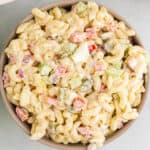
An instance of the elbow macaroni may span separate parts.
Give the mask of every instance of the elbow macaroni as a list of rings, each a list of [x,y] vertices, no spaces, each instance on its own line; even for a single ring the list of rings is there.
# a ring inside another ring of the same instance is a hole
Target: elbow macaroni
[[[136,107],[140,104],[142,95],[144,91],[144,80],[143,76],[147,73],[147,63],[145,57],[145,51],[142,47],[132,44],[131,37],[135,35],[134,31],[130,29],[122,22],[115,20],[112,15],[107,12],[106,8],[100,7],[94,2],[89,2],[86,4],[81,2],[73,6],[69,12],[65,9],[56,7],[48,12],[45,12],[35,7],[32,11],[34,18],[30,21],[21,24],[16,30],[17,38],[11,41],[5,51],[8,57],[9,61],[4,70],[7,75],[4,79],[4,83],[7,83],[6,92],[10,101],[15,105],[19,106],[27,110],[30,115],[27,121],[32,124],[31,135],[31,139],[37,140],[46,135],[56,142],[65,144],[82,142],[83,143],[90,143],[88,150],[94,150],[98,147],[102,146],[106,137],[122,127],[124,123],[137,118],[138,114]],[[85,51],[85,57],[86,61],[78,60],[80,58],[78,54],[81,50]],[[87,46],[79,46],[86,41]],[[74,37],[70,39],[73,33],[76,33]],[[86,31],[87,26],[90,26],[90,29]],[[78,131],[81,126],[83,131]],[[12,61],[11,57],[16,58]],[[72,56],[76,51],[76,55]],[[18,72],[21,68],[22,72]]]

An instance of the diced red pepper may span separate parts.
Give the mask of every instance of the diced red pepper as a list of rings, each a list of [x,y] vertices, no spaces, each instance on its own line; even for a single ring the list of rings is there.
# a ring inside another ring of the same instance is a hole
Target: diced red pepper
[[[24,78],[24,73],[22,69],[19,69],[18,71],[18,75],[20,78]]]
[[[78,127],[78,130],[80,134],[85,136],[89,136],[93,134],[93,130],[91,130],[89,126],[86,126],[82,127]]]
[[[24,109],[18,106],[16,108],[16,113],[20,120],[22,121],[26,121],[28,118],[28,113],[23,110]]]
[[[54,97],[48,97],[47,100],[48,104],[50,104],[52,106],[56,106],[57,104],[57,99]]]
[[[77,32],[72,33],[70,37],[70,41],[75,43],[79,43],[84,41],[86,38],[86,34],[82,32],[77,31]]]
[[[73,102],[73,107],[74,107],[76,111],[81,111],[85,106],[85,101],[83,99],[79,98],[75,98]]]
[[[56,70],[56,74],[60,76],[61,77],[63,77],[67,71],[67,67],[65,67],[61,65],[59,65]]]
[[[97,33],[95,29],[96,28],[86,28],[86,33],[87,39],[92,40],[96,39],[97,37]]]
[[[95,68],[96,71],[102,71],[106,69],[106,67],[102,64],[95,64],[94,68]]]
[[[98,63],[100,62],[95,61],[92,63],[92,67],[97,71],[102,71],[106,69],[106,66],[103,64]]]
[[[97,51],[97,46],[94,44],[90,45],[89,45],[88,49],[89,47],[89,53],[93,53],[93,52]]]
[[[31,56],[29,55],[25,55],[23,59],[23,61],[26,65],[27,64],[30,62],[31,58]]]

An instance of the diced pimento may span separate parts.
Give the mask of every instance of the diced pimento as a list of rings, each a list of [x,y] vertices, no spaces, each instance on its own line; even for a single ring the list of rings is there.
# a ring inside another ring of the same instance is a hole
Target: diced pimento
[[[100,88],[100,92],[104,92],[106,90],[107,86],[104,84],[102,84]]]
[[[80,134],[85,136],[89,136],[93,134],[93,130],[92,129],[91,130],[89,126],[85,126],[83,127],[78,127],[78,131]]]
[[[30,62],[31,58],[31,56],[29,55],[25,55],[23,59],[23,63],[28,64]]]
[[[104,27],[103,29],[106,31],[113,32],[115,31],[116,27],[115,23],[111,23],[113,22],[109,23],[105,26]]]
[[[18,106],[16,108],[16,113],[19,118],[22,122],[26,121],[28,118],[28,113],[22,108]]]
[[[105,65],[103,64],[95,64],[94,68],[95,68],[96,71],[102,71],[106,69]]]
[[[90,45],[89,44],[88,50],[89,48],[89,53],[93,53],[93,52],[97,51],[97,46],[94,44]]]
[[[22,69],[19,69],[18,71],[18,75],[20,78],[24,78],[24,73]]]
[[[16,57],[14,56],[10,56],[10,59],[9,57],[10,64],[14,64],[16,61]]]
[[[138,63],[136,59],[137,58],[132,57],[128,57],[127,60],[127,65],[128,65],[130,69],[134,70]]]
[[[8,87],[9,83],[9,77],[7,72],[4,72],[3,75],[2,79],[4,82],[4,86],[5,88]]]
[[[65,67],[61,65],[59,65],[56,70],[56,74],[61,77],[62,77],[66,74],[67,70],[67,67]]]
[[[56,106],[57,104],[57,99],[54,97],[48,97],[47,100],[48,104],[50,104],[52,106]]]
[[[79,98],[75,98],[73,102],[73,106],[76,111],[81,111],[85,106],[85,101],[83,99]]]
[[[72,33],[70,37],[70,41],[75,43],[79,43],[83,42],[86,38],[86,34],[82,32],[77,31],[73,33]]]
[[[92,40],[96,39],[97,37],[97,33],[95,29],[96,28],[86,28],[86,35],[87,39]]]

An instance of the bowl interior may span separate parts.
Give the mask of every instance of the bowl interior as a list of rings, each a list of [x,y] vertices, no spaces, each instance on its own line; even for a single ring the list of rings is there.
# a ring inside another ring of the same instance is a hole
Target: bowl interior
[[[11,115],[20,127],[29,135],[30,135],[30,126],[26,123],[21,122],[16,115],[15,110],[15,106],[11,104],[8,100],[4,87],[3,88],[2,74],[4,67],[4,66],[7,62],[7,58],[4,52],[4,50],[1,55],[0,64],[0,84],[1,92],[3,99],[4,102],[7,108],[7,109]],[[55,148],[63,150],[76,150],[80,149],[81,150],[85,150],[86,146],[81,145],[83,144],[67,144],[69,145],[58,144],[46,138],[42,138],[39,142],[43,143]],[[86,2],[89,0],[70,0],[68,1],[61,1],[54,3],[48,5],[42,8],[42,10],[48,10],[56,6],[63,7],[69,9],[71,8],[69,7],[79,1],[83,1]],[[105,143],[105,144],[111,142],[122,134],[132,125],[134,121],[130,121],[124,125],[124,127],[117,131],[115,133],[108,137]],[[125,22],[127,26],[131,27],[124,19],[114,12],[112,10],[108,9],[108,10],[117,20],[121,20]],[[133,38],[133,43],[138,45],[142,46],[142,44],[138,36],[136,35],[137,36]],[[15,31],[17,30],[15,29],[10,36],[7,43],[5,47],[7,47],[9,43],[12,39],[16,37]],[[145,99],[146,92],[142,97],[142,101],[138,108],[139,113],[140,112],[143,106]],[[21,23],[28,21],[34,17],[31,14],[27,16]],[[148,84],[147,79],[148,79],[146,75],[145,78],[145,84],[146,90]],[[100,4],[99,4],[100,6],[102,5]]]

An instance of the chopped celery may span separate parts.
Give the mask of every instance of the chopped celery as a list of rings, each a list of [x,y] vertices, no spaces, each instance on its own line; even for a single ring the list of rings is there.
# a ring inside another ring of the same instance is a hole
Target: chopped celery
[[[90,79],[83,79],[82,82],[82,86],[81,84],[80,90],[81,92],[88,93],[91,89],[93,85],[93,81]]]
[[[70,42],[66,43],[65,43],[62,48],[61,57],[65,57],[70,55],[74,53],[74,52],[77,47],[77,45],[73,43],[68,43]]]
[[[75,49],[76,47],[77,49],[77,45],[73,43],[66,43],[63,48],[65,51],[69,51],[73,52]]]
[[[49,74],[51,70],[52,69],[48,66],[44,64],[42,64],[39,66],[39,70],[41,75],[45,75],[45,76],[49,75]]]
[[[62,101],[68,105],[71,105],[73,100],[77,95],[75,92],[66,88],[61,88],[59,92],[59,97],[60,101]]]
[[[75,77],[70,80],[70,85],[72,89],[74,89],[80,86],[82,82],[81,81],[80,77]]]
[[[118,62],[112,63],[112,67],[117,69],[121,69],[122,63],[122,61]]]
[[[87,5],[85,3],[81,2],[79,2],[76,6],[77,13],[82,13],[87,9]]]
[[[119,69],[112,67],[108,67],[107,71],[106,69],[106,73],[108,76],[117,77],[118,77],[124,72],[120,69]]]

